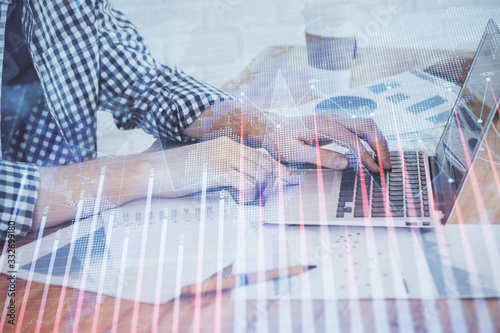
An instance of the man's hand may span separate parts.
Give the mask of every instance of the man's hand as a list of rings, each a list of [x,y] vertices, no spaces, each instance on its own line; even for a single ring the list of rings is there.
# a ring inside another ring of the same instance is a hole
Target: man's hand
[[[386,142],[378,127],[372,119],[351,119],[333,115],[314,116],[287,118],[277,121],[271,121],[261,141],[264,148],[273,153],[280,156],[282,161],[291,162],[304,162],[313,163],[328,168],[342,170],[348,166],[348,160],[343,154],[320,148],[323,145],[334,142],[351,150],[360,158],[362,162],[370,171],[377,172],[384,168],[391,168]],[[377,164],[364,147],[362,141],[366,141],[375,152],[376,150],[381,165]]]
[[[262,146],[274,156],[279,157],[285,162],[308,162],[334,169],[345,169],[348,165],[348,159],[342,154],[320,148],[320,146],[333,142],[348,148],[355,153],[369,170],[374,172],[391,168],[386,141],[373,119],[363,118],[351,119],[335,115],[308,116],[292,118],[285,118],[262,112],[251,106],[242,104],[238,101],[222,102],[207,110],[190,126],[183,133],[196,138],[229,135],[236,135],[250,146]],[[366,142],[378,154],[379,166],[368,153],[363,145],[362,141]]]
[[[294,173],[276,161],[263,149],[255,149],[236,142],[224,136],[218,138],[200,143],[162,151],[143,154],[145,159],[149,160],[155,167],[158,179],[155,183],[154,195],[165,197],[175,197],[187,195],[202,190],[204,180],[208,189],[228,187],[238,202],[253,202],[267,187],[271,187],[276,178],[281,178],[285,184],[298,184],[300,175]]]

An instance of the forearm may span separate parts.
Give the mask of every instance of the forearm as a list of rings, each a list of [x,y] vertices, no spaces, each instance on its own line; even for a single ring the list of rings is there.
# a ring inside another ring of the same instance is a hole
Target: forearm
[[[45,227],[51,227],[75,218],[83,218],[94,213],[146,196],[148,189],[148,176],[152,165],[151,160],[140,155],[111,158],[101,158],[71,165],[55,167],[40,167],[40,187],[34,212],[32,229],[36,230],[40,228],[43,216],[46,216]]]

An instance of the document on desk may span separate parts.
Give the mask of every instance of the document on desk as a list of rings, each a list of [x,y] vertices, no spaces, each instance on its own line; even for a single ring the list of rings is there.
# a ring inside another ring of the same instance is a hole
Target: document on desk
[[[256,271],[298,265],[316,265],[315,269],[299,275],[247,286],[234,291],[232,297],[236,300],[275,299],[318,300],[341,299],[419,299],[500,297],[500,281],[493,267],[500,265],[499,252],[500,226],[462,225],[448,225],[441,229],[441,238],[437,232],[403,228],[340,227],[336,226],[324,227],[266,226],[267,230],[257,234],[248,242],[245,260],[237,260],[234,266],[236,273]],[[494,244],[485,240],[485,232],[490,234],[490,238],[498,241]]]
[[[420,147],[423,140],[436,140],[440,137],[452,109],[458,92],[460,88],[447,81],[418,70],[410,70],[366,85],[354,88],[336,95],[325,95],[321,98],[304,104],[297,104],[292,100],[276,105],[272,104],[268,111],[286,117],[299,117],[312,115],[333,114],[349,118],[370,118],[375,121],[388,141],[391,150],[399,150],[401,142],[420,140]],[[287,88],[286,82],[276,82],[274,90]],[[279,92],[279,96],[290,96],[285,92]]]
[[[61,285],[125,299],[149,303],[162,303],[170,300],[179,295],[181,287],[198,281],[202,281],[234,261],[236,224],[230,212],[233,203],[231,198],[222,198],[217,194],[208,196],[204,204],[199,198],[191,197],[175,199],[152,199],[150,203],[146,200],[136,201],[103,213],[98,216],[85,219],[16,250],[19,261],[14,269],[8,266],[5,256],[0,257],[3,274],[15,271],[18,278],[54,285]]]

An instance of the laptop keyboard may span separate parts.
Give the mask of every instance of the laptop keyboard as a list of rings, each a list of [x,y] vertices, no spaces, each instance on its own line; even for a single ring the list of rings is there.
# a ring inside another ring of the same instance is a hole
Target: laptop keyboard
[[[411,151],[402,152],[389,152],[392,165],[392,169],[383,173],[357,172],[351,168],[343,171],[336,217],[341,218],[347,217],[362,218],[371,217],[375,218],[392,217],[396,218],[409,217],[430,217],[428,193],[426,186],[426,179],[423,152]]]

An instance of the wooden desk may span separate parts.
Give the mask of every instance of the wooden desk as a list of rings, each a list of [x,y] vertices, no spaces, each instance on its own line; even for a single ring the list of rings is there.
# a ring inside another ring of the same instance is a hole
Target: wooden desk
[[[461,308],[468,331],[479,331],[480,319],[486,312],[493,322],[493,330],[500,331],[500,304],[498,299],[479,300],[440,300],[436,301],[400,300],[373,301],[369,300],[351,301],[330,301],[337,309],[337,314],[325,313],[325,301],[315,301],[311,303],[314,314],[314,327],[303,327],[300,321],[303,303],[299,301],[290,301],[292,325],[294,331],[314,329],[318,332],[324,332],[326,320],[338,315],[340,332],[362,328],[367,332],[377,331],[377,327],[396,332],[400,329],[405,331],[412,326],[418,333],[432,328],[440,328],[445,332],[452,332],[452,313]],[[85,292],[80,323],[73,323],[78,292],[68,287],[62,296],[64,306],[57,308],[63,288],[18,280],[16,284],[17,320],[22,314],[22,321],[13,327],[5,322],[2,332],[37,332],[54,332],[56,319],[60,317],[60,332],[72,331],[76,327],[82,332],[90,332],[94,327],[99,332],[108,332],[114,329],[119,332],[150,332],[154,326],[153,314],[155,309],[153,305],[143,304],[122,300],[119,305],[117,322],[114,326],[115,297],[104,297],[101,303],[97,304],[93,293]],[[235,319],[235,303],[231,300],[229,292],[224,292],[219,300],[215,295],[205,295],[202,300],[198,319],[195,315],[195,298],[180,298],[177,319],[174,300],[161,305],[158,310],[158,332],[170,332],[175,322],[180,332],[192,331],[199,322],[201,331],[210,332],[219,329],[224,332],[239,331],[262,331],[265,327],[270,332],[280,332],[280,301],[246,302],[245,316]],[[272,96],[272,87],[278,72],[285,77],[292,74],[299,78],[290,88],[293,97],[302,96],[309,88],[303,49],[299,47],[273,47],[262,52],[254,60],[236,79],[226,84],[225,89],[244,92],[261,105],[266,105]],[[448,52],[409,50],[361,50],[362,58],[354,69],[351,86],[357,86],[416,67],[423,68],[451,56]],[[466,199],[461,204],[464,221],[475,221],[474,217],[466,216],[478,206],[470,199]],[[477,168],[477,177],[490,177],[492,170],[490,164]],[[498,191],[485,195],[487,204],[498,202]],[[0,289],[4,298],[9,282],[4,275],[0,280]],[[42,304],[42,300],[45,290],[48,296],[41,312],[41,321],[37,321]],[[139,310],[138,322],[132,322],[134,306]],[[285,66],[292,61],[296,64],[294,73],[290,73],[290,69]],[[499,139],[491,138],[490,145],[500,145]],[[400,318],[406,313],[412,314],[406,321]],[[26,307],[24,313],[19,313],[24,302]],[[380,313],[386,315],[386,319],[380,317]],[[99,316],[94,314],[99,307]],[[6,307],[2,300],[2,311]],[[362,321],[356,314],[361,314]]]

